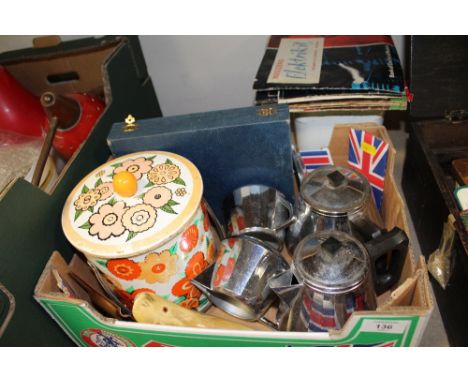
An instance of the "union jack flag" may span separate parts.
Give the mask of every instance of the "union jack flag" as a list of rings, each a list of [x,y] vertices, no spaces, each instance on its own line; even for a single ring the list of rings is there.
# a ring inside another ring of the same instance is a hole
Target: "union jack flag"
[[[310,171],[318,167],[329,165],[333,165],[333,161],[330,153],[327,147],[323,149],[319,150],[300,151],[300,154],[306,170]]]
[[[383,193],[389,146],[386,142],[363,130],[350,129],[349,138],[349,150],[348,165],[352,168],[363,174],[369,181],[372,187],[373,195],[378,209],[381,209],[383,198]]]

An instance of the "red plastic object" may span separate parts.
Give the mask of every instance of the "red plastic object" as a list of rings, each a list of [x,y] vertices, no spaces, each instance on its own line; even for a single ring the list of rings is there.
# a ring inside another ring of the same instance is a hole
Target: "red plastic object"
[[[78,102],[81,110],[79,119],[74,125],[66,129],[58,128],[54,138],[53,145],[54,149],[65,159],[68,160],[84,141],[85,141],[96,122],[104,110],[105,104],[99,99],[86,93],[70,93],[63,96],[72,98]]]
[[[48,126],[48,118],[41,105],[39,99],[22,86],[3,66],[0,66],[0,129],[1,129],[32,137],[41,137],[45,128]]]

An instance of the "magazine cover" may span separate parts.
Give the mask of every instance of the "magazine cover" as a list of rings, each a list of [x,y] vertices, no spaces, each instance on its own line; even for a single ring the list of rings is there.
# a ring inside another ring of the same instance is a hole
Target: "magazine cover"
[[[344,98],[352,94],[370,95],[399,96],[404,95],[404,83],[402,67],[396,50],[390,36],[271,36],[268,45],[255,79],[253,88],[263,91],[263,96],[268,94],[273,98],[295,101],[315,95],[327,95],[339,93]]]

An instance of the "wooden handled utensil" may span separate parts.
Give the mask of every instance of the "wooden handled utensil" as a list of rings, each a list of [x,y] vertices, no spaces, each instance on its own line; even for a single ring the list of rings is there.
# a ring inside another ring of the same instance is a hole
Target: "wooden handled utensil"
[[[118,319],[131,319],[131,316],[124,313],[118,305],[109,298],[103,295],[96,290],[80,277],[76,274],[72,272],[69,272],[70,277],[82,287],[88,294],[92,301],[95,306],[99,308],[104,312],[111,317]]]
[[[154,324],[178,326],[204,328],[228,329],[237,330],[253,330],[243,325],[188,309],[166,300],[160,296],[147,292],[143,292],[136,296],[132,310],[133,316],[137,322]]]

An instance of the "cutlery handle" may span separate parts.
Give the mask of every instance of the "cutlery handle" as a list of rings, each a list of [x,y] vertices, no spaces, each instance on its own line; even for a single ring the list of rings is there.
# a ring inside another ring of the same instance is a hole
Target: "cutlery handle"
[[[137,322],[164,325],[204,328],[226,329],[239,330],[253,330],[243,325],[216,317],[211,316],[188,309],[166,300],[159,296],[152,293],[144,292],[137,295],[135,299],[132,311],[134,317]]]

